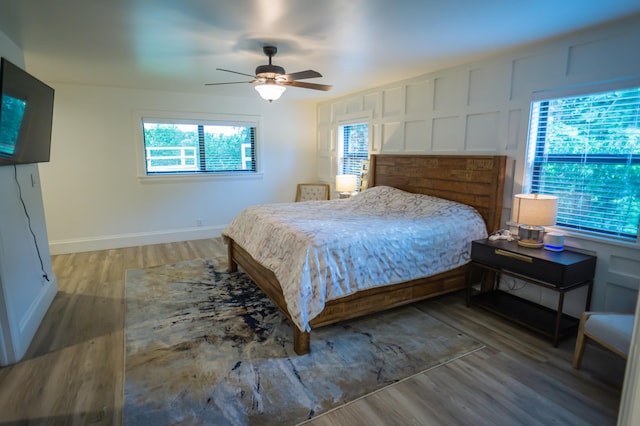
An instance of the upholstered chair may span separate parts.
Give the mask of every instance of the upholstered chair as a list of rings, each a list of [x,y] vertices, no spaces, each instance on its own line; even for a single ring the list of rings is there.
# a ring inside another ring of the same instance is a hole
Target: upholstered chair
[[[584,312],[581,317],[573,360],[573,367],[579,370],[584,353],[587,341],[593,341],[613,352],[624,359],[627,359],[634,323],[634,315],[630,314],[609,312]]]
[[[302,201],[319,200],[329,200],[330,196],[330,188],[329,184],[317,183],[312,184],[297,184],[296,202]]]

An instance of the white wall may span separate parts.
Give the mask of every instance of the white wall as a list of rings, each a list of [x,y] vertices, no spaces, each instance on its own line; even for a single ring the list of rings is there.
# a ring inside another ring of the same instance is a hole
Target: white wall
[[[337,128],[341,121],[368,116],[372,118],[372,153],[507,154],[510,161],[505,188],[503,219],[504,228],[510,215],[512,195],[521,191],[530,106],[532,92],[640,75],[640,17],[631,18],[544,44],[521,49],[493,58],[387,85],[320,103],[318,107],[318,170],[322,180],[331,181],[337,166]],[[640,244],[613,244],[593,239],[583,239],[568,235],[566,244],[593,252],[598,256],[592,308],[600,310],[633,311],[640,285]],[[557,306],[557,293],[543,292],[536,286],[527,286],[521,293],[550,306]],[[584,309],[585,289],[567,295],[567,310],[576,316]]]
[[[219,97],[204,94],[210,89],[203,86],[203,95],[195,95],[100,87],[68,85],[49,82],[56,89],[51,161],[40,168],[51,250],[54,254],[210,237],[218,234],[242,208],[252,204],[294,200],[297,182],[312,182],[316,180],[315,142],[315,107],[314,103],[288,101],[285,94],[281,99],[270,104],[256,95],[247,98]],[[152,182],[138,178],[137,157],[141,127],[134,119],[135,112],[151,110],[183,112],[257,115],[262,117],[258,137],[261,172],[258,177],[248,178],[229,177],[163,180]],[[196,227],[196,219],[203,219],[203,227]]]
[[[57,291],[56,276],[52,273],[39,176],[38,165],[30,164],[16,166],[0,166],[0,365],[6,365],[19,361],[24,355]],[[19,66],[23,66],[24,58],[19,48],[0,31],[0,56],[4,57]],[[42,277],[46,274],[49,281]]]

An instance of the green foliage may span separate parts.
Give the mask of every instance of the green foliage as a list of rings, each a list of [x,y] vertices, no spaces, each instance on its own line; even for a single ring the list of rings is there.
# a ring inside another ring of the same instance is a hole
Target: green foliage
[[[251,144],[252,138],[250,127],[233,127],[234,133],[220,133],[219,130],[210,126],[205,126],[205,133],[204,144],[208,170],[243,170],[243,144]],[[252,162],[247,168],[252,171]],[[250,159],[253,156],[249,152]]]
[[[630,90],[609,92],[588,96],[556,99],[549,102],[549,115],[547,125],[547,146],[549,154],[640,154],[640,104],[636,103],[640,96],[640,88]]]
[[[368,159],[368,148],[369,144],[368,127],[368,123],[359,123],[342,126],[341,130],[343,133],[343,142],[342,173],[349,174],[354,174],[358,176],[356,185],[360,186],[359,177],[362,161]]]
[[[172,171],[200,171],[209,172],[255,170],[255,151],[254,140],[255,128],[220,125],[194,125],[155,123],[144,123],[145,145],[149,153],[147,157],[148,168],[150,172]]]
[[[368,153],[368,123],[360,123],[358,124],[344,126],[345,155],[362,156],[362,153]]]
[[[558,223],[577,228],[599,231],[616,235],[632,237],[637,237],[640,216],[640,88],[609,92],[577,97],[557,99],[535,103],[539,110],[539,120],[538,129],[534,129],[538,138],[536,164],[540,164],[540,169],[533,177],[533,185],[542,193],[559,195]],[[544,109],[548,105],[548,114]]]

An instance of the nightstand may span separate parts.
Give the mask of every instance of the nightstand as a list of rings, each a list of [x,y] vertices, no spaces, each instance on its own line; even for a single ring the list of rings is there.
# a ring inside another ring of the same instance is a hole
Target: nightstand
[[[567,249],[561,252],[553,252],[542,249],[521,247],[515,241],[483,239],[472,242],[471,261],[467,281],[467,306],[475,305],[509,319],[519,324],[552,338],[554,347],[558,345],[558,339],[576,331],[580,320],[563,313],[564,297],[566,292],[585,286],[589,286],[584,309],[589,311],[597,256],[590,255]],[[516,296],[499,288],[501,275],[512,276],[528,283],[546,288],[558,293],[558,304],[555,310]],[[493,279],[488,285],[484,280],[484,273],[480,291],[474,289],[474,275],[479,269],[490,272]]]

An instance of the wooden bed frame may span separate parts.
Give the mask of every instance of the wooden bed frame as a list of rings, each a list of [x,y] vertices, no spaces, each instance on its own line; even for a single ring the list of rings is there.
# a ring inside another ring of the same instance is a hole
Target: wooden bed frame
[[[500,229],[506,160],[506,156],[449,156],[427,155],[384,155],[370,155],[370,175],[369,186],[391,186],[410,192],[436,196],[473,206],[483,216],[489,233]],[[323,311],[309,322],[312,329],[373,313],[466,288],[467,265],[429,277],[387,286],[374,288],[327,302]],[[291,319],[278,281],[274,273],[260,264],[235,241],[227,237],[229,266],[231,272],[236,272],[239,265],[275,304]],[[299,356],[310,352],[310,333],[299,330],[294,324],[294,350]]]

